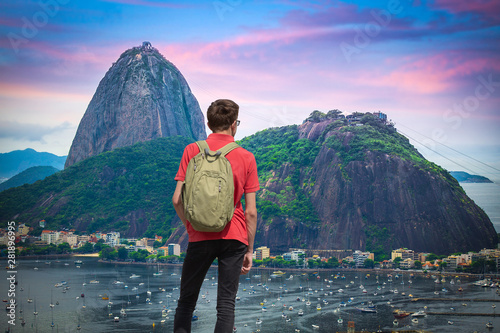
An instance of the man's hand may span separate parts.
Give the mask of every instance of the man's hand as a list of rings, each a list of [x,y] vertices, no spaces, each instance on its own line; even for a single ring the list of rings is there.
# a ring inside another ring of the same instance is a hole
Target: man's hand
[[[240,274],[243,275],[248,274],[252,266],[253,253],[247,252],[244,257],[242,269]]]

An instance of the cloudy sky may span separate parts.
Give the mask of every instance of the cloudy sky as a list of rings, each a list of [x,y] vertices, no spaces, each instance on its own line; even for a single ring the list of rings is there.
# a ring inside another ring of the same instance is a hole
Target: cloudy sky
[[[241,123],[237,140],[265,128],[300,123],[314,110],[340,109],[345,113],[383,111],[395,123],[398,130],[407,136],[424,156],[450,170],[462,170],[500,179],[500,14],[500,0],[457,1],[453,0],[281,1],[224,0],[220,1],[95,0],[3,0],[0,7],[0,153],[29,147],[59,155],[67,155],[78,125],[101,79],[123,51],[148,41],[181,70],[204,111],[216,98],[232,98],[241,105]]]

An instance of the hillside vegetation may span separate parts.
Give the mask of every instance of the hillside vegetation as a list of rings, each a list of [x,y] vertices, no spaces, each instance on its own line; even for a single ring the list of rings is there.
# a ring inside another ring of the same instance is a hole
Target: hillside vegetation
[[[2,226],[10,219],[36,226],[43,218],[46,222],[46,229],[73,228],[83,232],[105,231],[114,230],[130,236],[152,236],[156,234],[168,237],[171,231],[170,223],[175,215],[171,200],[175,184],[174,178],[177,170],[184,146],[191,142],[183,137],[169,137],[146,142],[104,153],[87,159],[34,184],[10,189],[0,193],[0,214]]]

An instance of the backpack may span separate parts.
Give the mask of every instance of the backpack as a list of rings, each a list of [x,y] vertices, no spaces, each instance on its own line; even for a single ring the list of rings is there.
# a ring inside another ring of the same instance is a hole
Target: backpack
[[[206,141],[197,141],[200,152],[191,159],[188,164],[182,192],[182,197],[185,216],[195,230],[206,232],[217,232],[222,231],[231,220],[235,210],[234,199],[234,184],[232,168],[230,163],[225,156],[234,149],[240,146],[234,142],[232,142],[215,152],[211,151]]]

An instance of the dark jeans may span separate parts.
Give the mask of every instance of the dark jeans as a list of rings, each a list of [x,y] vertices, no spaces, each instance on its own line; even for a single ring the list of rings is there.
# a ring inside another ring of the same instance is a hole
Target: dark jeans
[[[217,320],[214,333],[227,333],[232,332],[234,325],[235,299],[239,284],[239,278],[243,261],[247,248],[245,244],[235,240],[208,240],[210,241],[192,242],[189,243],[182,271],[180,296],[178,302],[174,322],[174,333],[184,333],[191,332],[191,325],[192,317],[203,281],[207,272],[215,258],[218,258],[218,279],[217,302]]]

